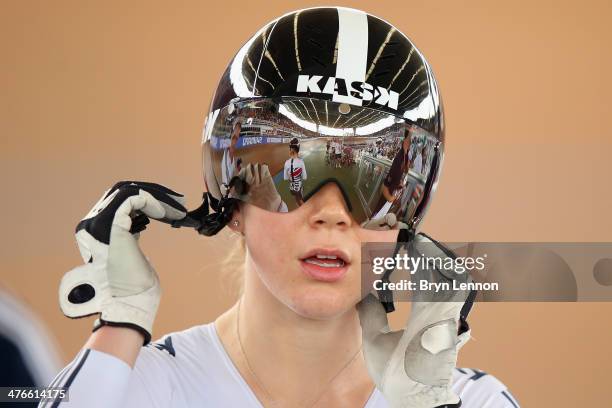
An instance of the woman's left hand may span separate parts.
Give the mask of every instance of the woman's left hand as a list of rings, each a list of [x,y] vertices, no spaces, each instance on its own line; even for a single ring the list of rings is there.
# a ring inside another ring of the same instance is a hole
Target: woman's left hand
[[[445,290],[447,291],[415,291],[412,295],[412,309],[409,321],[404,329],[396,331],[390,331],[386,313],[381,303],[374,295],[370,294],[357,305],[363,334],[363,349],[367,368],[372,378],[392,408],[407,407],[411,408],[460,407],[460,399],[451,389],[452,374],[456,364],[458,350],[470,337],[469,327],[460,323],[460,312],[468,297],[469,291]],[[459,273],[454,270],[439,270],[432,267],[418,269],[412,276],[413,281],[425,280],[438,283],[450,283],[450,289],[453,281],[466,282],[470,280],[468,272]],[[425,236],[417,234],[409,249],[409,257],[435,257],[444,260],[449,258],[446,248],[442,249],[441,245]]]

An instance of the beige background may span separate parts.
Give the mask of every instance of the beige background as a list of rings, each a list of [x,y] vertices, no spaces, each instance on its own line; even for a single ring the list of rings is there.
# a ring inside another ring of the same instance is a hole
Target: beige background
[[[65,359],[72,357],[89,333],[91,320],[70,321],[61,315],[55,296],[61,274],[81,261],[72,237],[74,227],[107,187],[119,179],[142,179],[159,182],[186,193],[191,207],[196,205],[201,194],[199,144],[201,127],[216,81],[239,46],[265,22],[286,11],[320,3],[283,1],[249,2],[2,1],[0,17],[2,149],[0,167],[2,190],[1,283],[30,304],[54,334]],[[608,1],[503,1],[381,1],[339,3],[367,10],[392,22],[412,38],[429,59],[440,83],[447,113],[447,154],[439,190],[423,229],[440,240],[557,241],[612,241],[610,174],[610,103],[612,60],[610,50],[612,9]],[[600,304],[478,304],[472,319],[474,339],[463,351],[460,364],[494,373],[503,380],[525,407],[560,407],[595,406],[609,400],[612,331],[611,322],[612,303]],[[156,335],[213,319],[233,301],[218,288],[223,273],[210,263],[230,242],[225,235],[208,240],[192,232],[154,225],[143,239],[144,247],[160,273],[165,293],[156,326]]]

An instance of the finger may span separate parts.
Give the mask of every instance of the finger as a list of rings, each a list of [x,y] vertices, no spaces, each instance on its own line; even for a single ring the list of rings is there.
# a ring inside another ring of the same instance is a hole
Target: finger
[[[386,226],[383,219],[377,219],[373,220],[366,221],[360,226],[365,229],[380,231],[378,230],[387,230],[391,229],[387,226]]]
[[[248,185],[249,183],[248,181],[249,177],[249,173],[248,175],[249,169],[249,165],[246,165],[241,168],[238,173],[238,177],[243,183]]]
[[[106,190],[100,198],[88,213],[83,217],[81,221],[91,218],[95,216],[103,210],[113,199],[115,194],[111,198],[111,192],[112,188],[107,190]],[[78,231],[78,225],[77,228]]]
[[[162,218],[165,214],[165,210],[161,203],[154,198],[151,194],[143,190],[140,190],[138,195],[133,195],[126,198],[118,207],[113,218],[112,225],[119,227],[127,231],[131,230],[132,220],[131,216],[134,211],[139,211],[152,218],[157,219]]]
[[[271,178],[271,174],[268,165],[262,165],[262,180],[264,179]]]
[[[106,197],[107,197],[114,193],[117,190],[126,185],[128,185],[132,183],[131,181],[120,181],[116,183],[108,190],[107,190],[105,198]]]
[[[165,200],[159,200],[160,203],[164,209],[164,214],[163,218],[171,220],[180,220],[186,217],[188,210],[180,210],[176,208],[172,205],[169,205]],[[160,217],[155,219],[161,219]]]
[[[393,213],[389,213],[382,217],[367,221],[362,224],[362,228],[366,229],[375,230],[389,230],[393,228],[397,223],[396,217]]]
[[[394,229],[409,229],[408,224],[407,224],[403,222],[397,222],[397,223],[394,227]]]
[[[157,184],[151,183],[145,183],[139,184],[139,182],[135,182],[131,184],[139,188],[150,193],[151,195],[164,204],[164,207],[170,207],[186,214],[187,210],[184,205],[185,203],[185,199],[183,195],[175,192],[163,186]],[[175,213],[172,210],[171,213]]]
[[[145,190],[141,190],[139,197],[144,197],[144,205],[140,208],[134,207],[134,210],[139,210],[151,218],[158,219],[166,218],[172,220],[182,219],[186,216],[187,210],[172,198],[165,194],[157,192],[149,192]],[[137,206],[141,205],[140,200],[135,200],[133,205]],[[178,206],[181,208],[176,208]]]
[[[404,330],[390,331],[388,324],[386,312],[380,302],[374,296],[370,294],[357,305],[362,331],[364,354],[369,370],[379,373],[383,372],[399,343],[404,333]]]
[[[387,213],[384,218],[386,222],[387,225],[391,228],[393,228],[397,223],[397,219],[395,214],[393,213]]]
[[[184,206],[182,203],[176,201],[173,197],[158,191],[147,191],[152,197],[160,203],[164,210],[164,214],[162,218],[164,217],[171,220],[176,220],[184,218],[187,214],[188,210]],[[158,217],[152,217],[152,218],[161,219]]]
[[[246,173],[246,177],[245,181],[246,181],[248,185],[252,185],[254,181],[254,173],[253,164],[249,163],[247,166],[245,173]]]
[[[133,181],[129,183],[131,183],[135,184],[144,189],[151,190],[157,190],[168,195],[176,197],[185,197],[181,194],[170,189],[162,185],[154,183],[138,181]]]
[[[254,166],[254,175],[255,181],[254,181],[257,185],[261,184],[261,180],[260,167],[259,163],[256,163]]]

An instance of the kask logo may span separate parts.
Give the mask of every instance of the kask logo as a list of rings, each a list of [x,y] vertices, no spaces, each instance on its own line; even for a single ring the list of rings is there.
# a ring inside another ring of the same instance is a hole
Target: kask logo
[[[296,92],[320,93],[333,95],[332,101],[353,103],[360,105],[364,102],[372,101],[377,104],[382,106],[386,106],[397,111],[398,106],[399,96],[397,92],[378,86],[374,86],[368,83],[360,81],[350,81],[343,78],[333,77],[328,77],[317,75],[299,75]]]

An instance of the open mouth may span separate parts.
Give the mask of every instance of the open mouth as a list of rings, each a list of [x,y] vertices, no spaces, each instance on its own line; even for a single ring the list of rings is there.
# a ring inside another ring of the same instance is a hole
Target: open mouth
[[[315,249],[308,252],[305,256],[301,258],[302,270],[308,276],[318,281],[331,282],[341,279],[346,273],[348,269],[349,261],[348,255],[339,250],[319,249]]]
[[[303,260],[304,262],[326,268],[337,268],[345,266],[345,261],[337,256],[333,255],[328,255],[318,254],[307,258]]]

